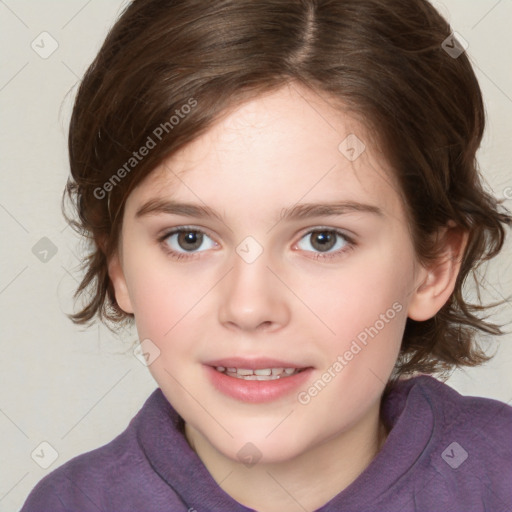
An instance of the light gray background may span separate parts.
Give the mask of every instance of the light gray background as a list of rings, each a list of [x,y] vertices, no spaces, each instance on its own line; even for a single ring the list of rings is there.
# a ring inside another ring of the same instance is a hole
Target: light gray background
[[[61,194],[68,174],[66,139],[70,110],[77,83],[99,48],[109,28],[125,3],[118,0],[0,0],[0,35],[2,51],[0,75],[1,147],[0,223],[2,235],[0,247],[0,318],[2,333],[0,351],[1,372],[0,405],[0,511],[18,510],[31,489],[45,475],[74,456],[105,444],[124,429],[156,385],[148,371],[129,351],[130,343],[137,338],[136,332],[126,333],[123,341],[117,340],[101,325],[85,331],[74,326],[63,314],[72,310],[72,294],[79,278],[78,267],[81,251],[78,239],[66,225],[60,211]],[[489,118],[487,132],[479,158],[488,185],[498,197],[503,197],[512,185],[512,66],[512,2],[505,0],[447,0],[434,3],[469,44],[469,51],[484,93]],[[512,403],[512,334],[499,339],[486,341],[491,351],[498,351],[495,359],[484,367],[456,372],[447,383],[462,393],[494,398]],[[512,293],[511,241],[503,253],[487,270],[488,300],[497,300]],[[31,250],[43,236],[49,238],[58,252],[43,263]],[[44,59],[30,46],[38,44],[40,53],[51,50],[52,41],[41,33],[47,31],[58,44],[56,51]],[[496,318],[506,321],[512,319],[512,305],[505,304]],[[57,453],[57,458],[47,470],[37,464],[51,461],[52,451],[41,442],[48,442]],[[506,204],[512,209],[512,187]]]

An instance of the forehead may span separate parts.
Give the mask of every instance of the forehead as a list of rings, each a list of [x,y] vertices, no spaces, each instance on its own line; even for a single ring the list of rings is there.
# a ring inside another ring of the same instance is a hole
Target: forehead
[[[394,216],[404,212],[396,179],[362,123],[334,106],[328,97],[296,85],[289,85],[277,91],[257,97],[226,113],[204,134],[173,155],[154,170],[132,193],[128,199],[127,208],[132,210],[143,202],[155,197],[166,197],[203,203],[210,206],[221,204],[226,211],[230,205],[259,205],[263,207],[289,206],[300,201],[311,202],[345,200],[372,202]]]

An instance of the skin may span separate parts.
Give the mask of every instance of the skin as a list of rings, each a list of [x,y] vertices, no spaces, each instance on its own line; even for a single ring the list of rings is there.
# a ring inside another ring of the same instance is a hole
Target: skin
[[[404,209],[393,175],[359,122],[337,110],[316,93],[294,84],[250,101],[228,112],[206,133],[155,169],[127,199],[118,254],[108,263],[119,307],[134,315],[140,339],[150,339],[161,352],[148,368],[166,397],[186,422],[186,437],[213,477],[228,494],[244,505],[262,512],[318,509],[355,480],[377,454],[388,435],[378,416],[381,396],[398,355],[406,319],[425,320],[438,312],[453,290],[464,236],[445,236],[444,252],[435,266],[424,268],[415,255]],[[245,403],[219,393],[207,378],[203,362],[231,356],[278,358],[314,368],[308,383],[287,396],[266,404]],[[297,392],[307,390],[350,346],[356,337],[394,306],[400,310],[306,406],[298,402]],[[352,210],[338,215],[279,221],[282,210],[300,203],[324,203],[350,201],[378,207],[380,214]],[[222,218],[201,218],[165,213],[136,216],[137,209],[155,197],[213,208]],[[188,253],[173,236],[160,241],[171,229],[187,225],[205,233],[201,247]],[[328,253],[319,250],[312,229],[340,230],[355,243],[339,238]],[[352,163],[337,148],[351,132],[364,142],[367,149]],[[249,264],[235,250],[248,235],[255,239],[264,252]],[[256,446],[262,459],[248,468],[237,458],[237,452],[249,442]],[[166,250],[182,252],[183,259],[172,258]]]

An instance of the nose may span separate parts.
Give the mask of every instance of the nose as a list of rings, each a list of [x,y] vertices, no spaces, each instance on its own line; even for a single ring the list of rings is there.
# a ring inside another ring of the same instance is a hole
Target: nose
[[[222,282],[219,290],[221,295],[218,313],[220,323],[231,330],[250,331],[261,331],[270,332],[275,331],[287,325],[290,319],[290,310],[285,287],[268,267],[264,252],[255,262],[248,263],[235,254],[233,264],[233,268]]]

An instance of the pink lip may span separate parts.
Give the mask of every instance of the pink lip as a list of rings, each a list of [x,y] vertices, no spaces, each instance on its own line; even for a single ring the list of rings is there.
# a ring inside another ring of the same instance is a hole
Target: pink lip
[[[204,363],[205,364],[212,367],[219,367],[245,369],[250,369],[255,370],[255,369],[278,368],[304,368],[308,367],[305,365],[268,358],[258,358],[250,359],[235,357],[231,358],[221,359]]]
[[[226,366],[228,361],[230,364],[226,367],[231,367],[253,369],[275,367],[291,368],[296,367],[289,363],[269,364],[267,359],[264,365],[259,361],[252,361],[253,366],[247,366],[247,361],[245,360],[242,365],[238,364],[231,364],[236,360],[230,359],[228,360],[222,360],[225,364],[216,364],[222,361],[215,361],[213,366],[205,365],[204,367],[211,382],[217,390],[226,395],[239,401],[251,403],[261,403],[273,401],[292,393],[305,384],[306,381],[310,378],[313,368],[310,367],[294,375],[274,380],[263,381],[251,380],[245,380],[229,376],[216,370],[215,366]]]

